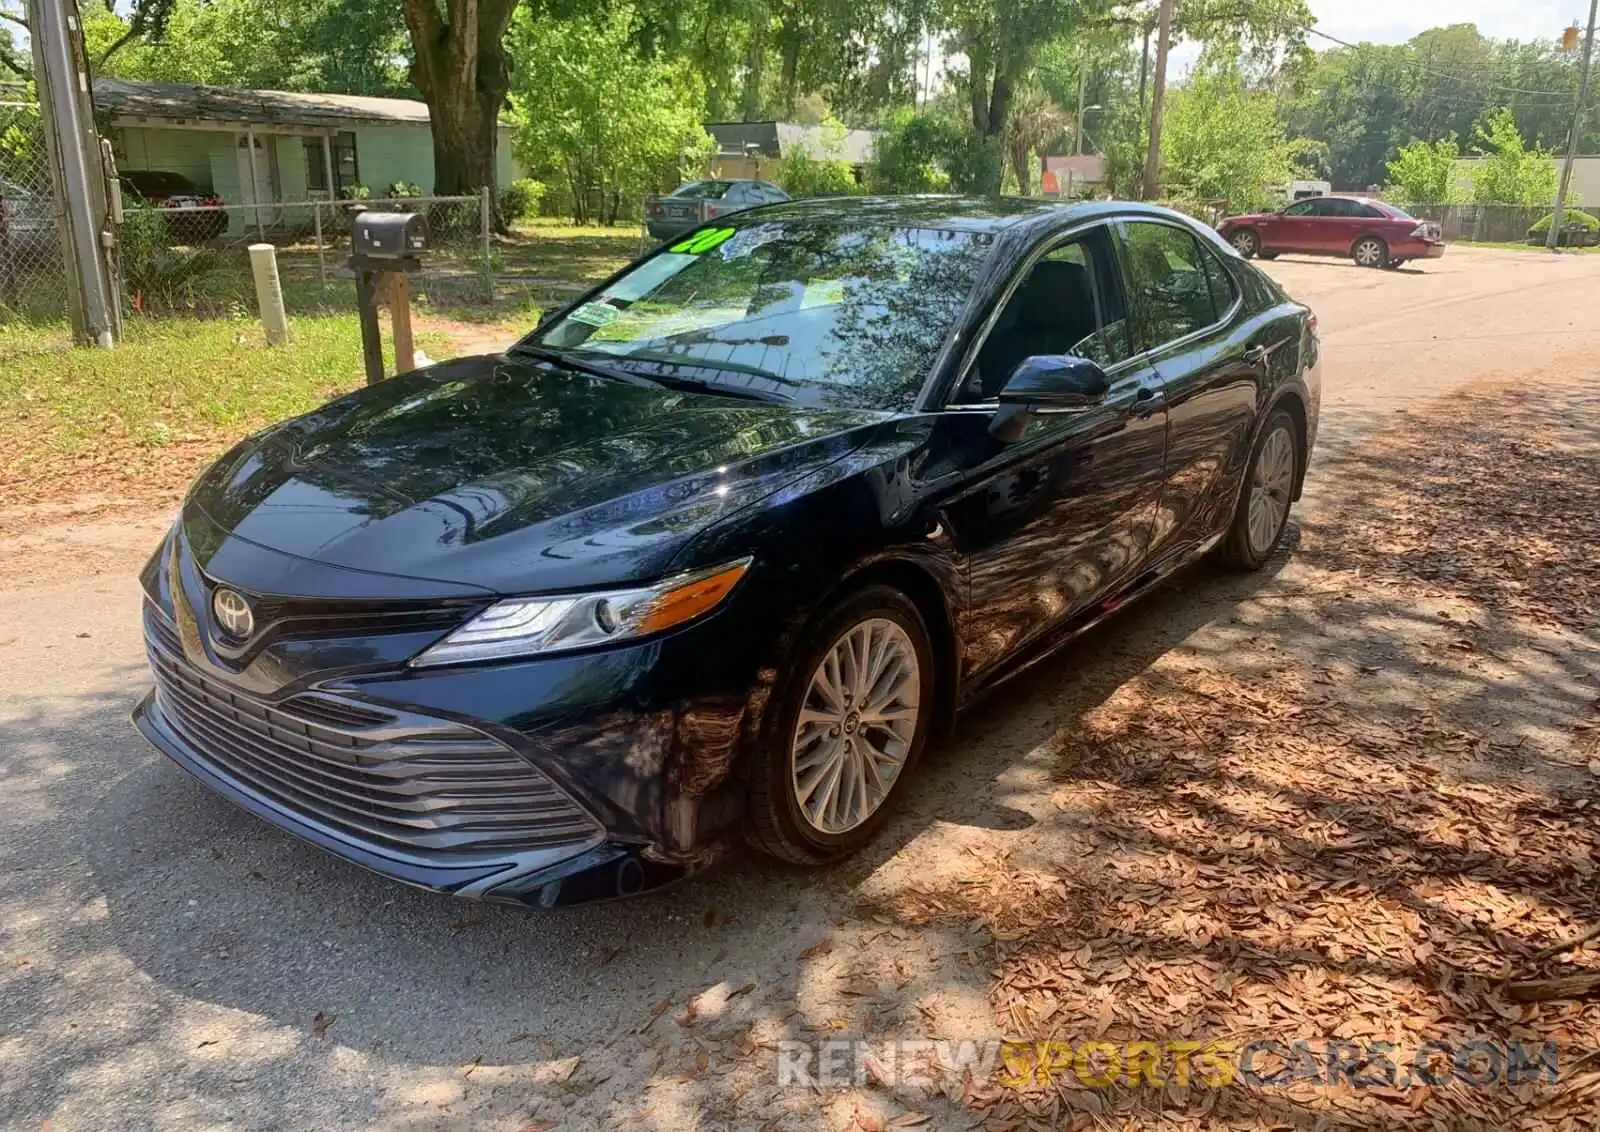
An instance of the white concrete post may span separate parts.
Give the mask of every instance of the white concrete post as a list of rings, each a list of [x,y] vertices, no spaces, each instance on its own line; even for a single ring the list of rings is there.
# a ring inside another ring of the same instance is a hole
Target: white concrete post
[[[269,346],[288,345],[289,333],[276,260],[276,247],[268,242],[249,245],[249,253],[261,317]]]

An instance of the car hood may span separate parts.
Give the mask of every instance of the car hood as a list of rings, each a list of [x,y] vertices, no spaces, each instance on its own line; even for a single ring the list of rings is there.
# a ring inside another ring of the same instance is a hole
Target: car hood
[[[203,475],[185,505],[185,529],[202,560],[237,560],[240,541],[327,566],[516,594],[647,579],[666,572],[689,541],[710,525],[858,448],[888,417],[878,412],[765,404],[710,395],[643,388],[488,356],[457,360],[383,382],[244,441]],[[254,588],[272,588],[258,576]]]

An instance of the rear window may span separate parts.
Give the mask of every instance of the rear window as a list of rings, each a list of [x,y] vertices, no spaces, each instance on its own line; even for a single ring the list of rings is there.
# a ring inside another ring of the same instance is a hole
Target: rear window
[[[1402,208],[1386,202],[1380,203],[1374,202],[1374,207],[1395,219],[1408,220],[1416,218]]]
[[[179,174],[161,171],[131,171],[123,174],[122,179],[125,184],[134,191],[145,196],[180,194],[193,194],[201,191],[195,184]]]
[[[696,199],[722,199],[732,187],[733,181],[697,181],[682,186],[670,195],[677,198]]]

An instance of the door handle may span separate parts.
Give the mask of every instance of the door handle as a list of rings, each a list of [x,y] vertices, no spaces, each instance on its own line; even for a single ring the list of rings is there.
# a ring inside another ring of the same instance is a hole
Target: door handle
[[[1142,418],[1147,418],[1159,411],[1164,411],[1166,404],[1166,396],[1162,390],[1148,386],[1144,386],[1137,391],[1132,413]]]

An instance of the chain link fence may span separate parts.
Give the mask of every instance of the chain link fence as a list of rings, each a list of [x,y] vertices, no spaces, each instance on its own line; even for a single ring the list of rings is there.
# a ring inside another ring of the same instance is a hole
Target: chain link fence
[[[256,299],[247,248],[252,244],[274,243],[285,304],[290,314],[355,309],[355,277],[349,266],[351,223],[364,210],[417,212],[428,217],[428,238],[421,271],[411,277],[413,296],[436,311],[492,302],[498,260],[483,196],[474,195],[366,199],[357,201],[276,201],[253,205],[196,205],[169,207],[129,204],[121,231],[121,277],[128,312],[149,317],[185,316],[207,317],[254,312]]]
[[[1458,205],[1410,205],[1406,210],[1418,218],[1438,222],[1446,241],[1458,240],[1495,243],[1520,243],[1529,241],[1530,228],[1553,213],[1553,205],[1531,208],[1514,205],[1482,204],[1462,204]],[[1600,218],[1600,208],[1568,206],[1564,229],[1572,227],[1574,222],[1569,214],[1579,212]]]
[[[70,343],[68,275],[62,249],[63,210],[53,190],[48,147],[37,102],[29,100],[0,100],[0,350]]]

